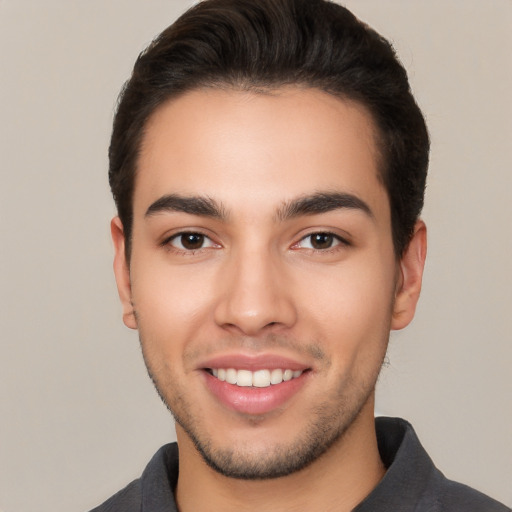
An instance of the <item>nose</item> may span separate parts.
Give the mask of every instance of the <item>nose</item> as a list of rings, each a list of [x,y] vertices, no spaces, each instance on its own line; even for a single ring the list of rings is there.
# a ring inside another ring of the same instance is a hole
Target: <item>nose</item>
[[[269,329],[276,330],[292,326],[296,322],[297,312],[293,299],[292,282],[278,257],[274,257],[268,252],[254,251],[241,251],[234,257],[225,262],[219,284],[219,298],[215,310],[215,320],[218,325],[226,329],[235,330],[246,336],[256,336]]]

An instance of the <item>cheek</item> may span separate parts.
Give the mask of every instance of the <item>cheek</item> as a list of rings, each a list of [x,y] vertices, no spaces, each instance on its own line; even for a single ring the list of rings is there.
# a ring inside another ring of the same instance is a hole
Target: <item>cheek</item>
[[[390,267],[377,260],[371,265],[360,262],[329,269],[328,272],[322,271],[322,275],[313,275],[303,282],[301,294],[304,298],[302,305],[304,309],[304,316],[309,316],[316,329],[321,342],[331,344],[333,352],[344,348],[346,357],[350,358],[350,351],[355,358],[357,352],[376,350],[381,353],[381,346],[386,344],[389,335],[393,298],[394,282],[393,273],[389,271]]]
[[[195,271],[189,267],[172,268],[164,264],[138,266],[134,265],[132,272],[132,296],[138,321],[139,330],[155,349],[158,345],[163,352],[178,348],[186,342],[193,336],[197,336],[200,327],[208,316],[213,295],[211,280],[203,273]]]

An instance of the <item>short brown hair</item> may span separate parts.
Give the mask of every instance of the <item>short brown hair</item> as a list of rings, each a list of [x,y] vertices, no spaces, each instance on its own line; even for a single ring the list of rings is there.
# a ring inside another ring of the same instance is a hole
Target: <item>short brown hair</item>
[[[266,89],[295,84],[317,88],[339,97],[357,101],[366,107],[371,114],[378,130],[381,161],[380,175],[389,196],[395,253],[400,256],[407,246],[423,204],[429,154],[429,137],[423,116],[411,93],[406,72],[388,41],[358,19],[345,8],[327,0],[204,0],[189,10],[159,35],[137,59],[132,75],[121,92],[114,122],[109,154],[109,181],[125,233],[127,259],[130,253],[133,212],[133,196],[138,156],[146,124],[153,112],[164,102],[185,92],[199,87],[228,87],[251,90]]]

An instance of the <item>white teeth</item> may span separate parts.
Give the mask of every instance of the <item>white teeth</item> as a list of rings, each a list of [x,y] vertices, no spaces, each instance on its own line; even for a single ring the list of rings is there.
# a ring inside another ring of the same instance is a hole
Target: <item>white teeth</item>
[[[237,370],[233,368],[224,369],[220,368],[211,369],[212,374],[220,380],[235,385],[243,387],[257,387],[262,388],[288,381],[294,378],[298,378],[304,372],[300,370],[293,371],[290,369],[276,369],[270,370],[266,369],[258,370],[254,372],[247,370]]]
[[[252,381],[252,372],[248,370],[238,370],[236,384],[239,386],[248,387],[252,386],[253,382]]]
[[[252,375],[252,385],[256,387],[266,387],[270,386],[271,382],[270,377],[270,371],[268,370],[261,370],[254,372]]]
[[[277,384],[281,383],[283,380],[283,370],[279,369],[273,369],[271,373],[270,379],[270,383],[274,385]]]
[[[237,372],[235,369],[231,368],[226,370],[226,382],[230,383],[231,384],[236,384],[237,382]]]

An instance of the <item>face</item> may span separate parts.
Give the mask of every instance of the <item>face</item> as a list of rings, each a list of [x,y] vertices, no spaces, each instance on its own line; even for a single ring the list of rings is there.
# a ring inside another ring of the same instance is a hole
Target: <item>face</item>
[[[403,327],[412,317],[419,287],[410,285],[418,281],[420,250],[398,262],[393,251],[388,197],[380,181],[372,120],[363,108],[313,89],[287,89],[266,94],[215,90],[193,91],[162,106],[149,121],[143,142],[135,185],[132,251],[129,266],[124,259],[124,240],[120,220],[114,219],[112,229],[116,252],[115,268],[126,324],[139,330],[145,362],[159,393],[177,420],[178,442],[190,446],[215,470],[236,478],[268,478],[288,474],[304,467],[342,439],[362,410],[373,423],[373,412],[368,407],[385,353],[390,329]]]

